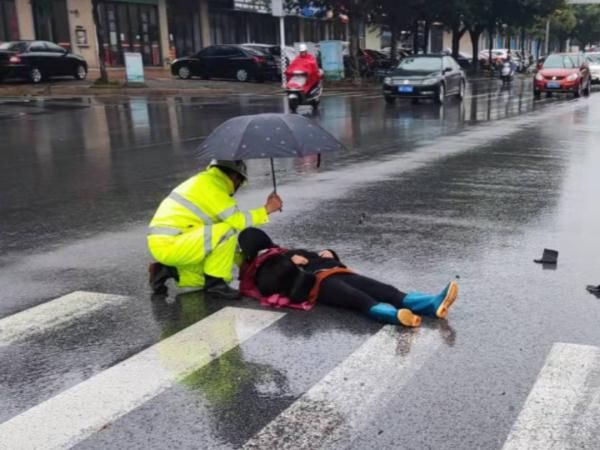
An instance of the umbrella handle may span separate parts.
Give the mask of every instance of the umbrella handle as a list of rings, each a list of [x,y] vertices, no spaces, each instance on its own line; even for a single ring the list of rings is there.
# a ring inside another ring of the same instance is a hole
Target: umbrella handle
[[[274,166],[274,162],[273,158],[270,158],[271,169],[272,173],[272,179],[273,183],[274,193],[277,193],[277,185],[275,171]]]

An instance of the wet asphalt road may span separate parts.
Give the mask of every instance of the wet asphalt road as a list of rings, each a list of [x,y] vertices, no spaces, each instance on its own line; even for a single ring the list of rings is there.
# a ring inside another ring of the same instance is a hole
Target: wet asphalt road
[[[411,376],[394,383],[393,372],[376,372],[361,386],[367,393],[349,390],[344,397],[361,396],[384,385],[384,395],[358,408],[360,415],[331,448],[501,449],[554,342],[600,346],[600,300],[584,291],[587,284],[600,284],[599,139],[600,104],[597,93],[586,99],[549,98],[534,103],[529,81],[520,81],[507,91],[488,81],[472,83],[464,103],[452,100],[444,106],[400,102],[389,108],[378,94],[325,95],[317,120],[350,148],[348,153],[326,158],[318,173],[313,160],[277,162],[285,208],[266,229],[279,243],[311,248],[334,248],[352,268],[394,284],[403,290],[438,291],[450,278],[458,281],[462,292],[446,323],[427,320],[419,330],[397,330],[394,354],[411,369]],[[146,286],[145,226],[163,196],[202,165],[194,159],[194,149],[217,124],[236,114],[283,111],[283,98],[242,96],[227,98],[177,98],[0,100],[0,269],[0,319],[78,290],[129,296],[128,300],[0,346],[0,423],[21,414],[230,305],[204,298],[201,293],[173,294],[167,301],[152,298]],[[291,312],[230,351],[77,443],[76,448],[240,448],[381,330],[382,326],[347,311],[318,307],[310,312]],[[249,207],[262,203],[269,192],[269,168],[261,162],[251,162],[252,182],[240,196],[240,203]],[[545,247],[560,249],[559,266],[549,271],[533,263]],[[376,368],[384,356],[374,347],[370,364]],[[254,302],[244,301],[233,306],[255,308]],[[597,422],[590,425],[593,437],[600,426]],[[329,388],[344,393],[343,384]]]

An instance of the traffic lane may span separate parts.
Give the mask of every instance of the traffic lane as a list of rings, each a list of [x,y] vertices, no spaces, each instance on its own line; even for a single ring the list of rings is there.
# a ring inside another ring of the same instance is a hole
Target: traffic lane
[[[0,121],[0,131],[4,137],[0,145],[6,160],[0,169],[3,200],[0,210],[6,218],[0,242],[5,249],[0,266],[17,257],[16,253],[68,242],[87,233],[104,231],[143,220],[160,196],[205,163],[194,159],[195,147],[219,124],[234,115],[284,110],[284,98],[255,97],[224,98],[109,99],[69,99],[20,102],[8,101],[6,109],[15,112],[10,120]],[[343,96],[323,99],[323,108],[315,118],[349,147],[350,152],[325,158],[326,168],[335,168],[387,155],[411,151],[417,145],[456,133],[468,125],[541,110],[559,101],[550,99],[536,103],[524,94],[520,95],[487,95],[462,102],[451,100],[443,107],[426,103],[419,105],[401,102],[396,107],[388,108],[380,98]],[[283,181],[301,172],[316,170],[316,162],[309,158],[302,161],[281,161],[276,165]],[[254,185],[263,187],[269,183],[268,166],[257,160],[250,165]]]
[[[370,426],[357,432],[349,448],[394,448],[401,441],[403,448],[500,448],[554,342],[571,342],[599,346],[600,306],[596,298],[585,292],[585,285],[598,278],[596,258],[600,243],[596,229],[600,214],[591,206],[600,191],[597,175],[599,159],[593,142],[599,137],[594,123],[600,111],[596,109],[576,111],[545,125],[539,125],[474,152],[465,153],[394,179],[387,179],[369,189],[354,191],[352,197],[325,203],[318,209],[319,221],[313,220],[314,214],[276,231],[277,238],[308,230],[301,238],[305,245],[317,248],[327,245],[337,249],[350,266],[386,279],[403,289],[431,290],[458,276],[461,289],[460,299],[451,313],[448,324],[455,330],[454,346],[443,348],[399,395],[394,396],[383,410],[374,410]],[[547,246],[561,250],[557,271],[545,270],[531,261]],[[367,217],[360,221],[362,211]]]
[[[573,132],[563,135],[554,126],[528,127],[506,139],[427,165],[394,178],[385,178],[367,188],[356,188],[351,197],[323,202],[317,209],[285,223],[275,222],[269,230],[277,241],[290,245],[298,243],[313,248],[334,247],[351,267],[390,282],[406,290],[434,290],[458,275],[462,293],[447,324],[427,320],[424,329],[438,332],[445,345],[435,348],[424,366],[398,393],[391,387],[388,398],[368,413],[368,426],[344,436],[343,441],[354,448],[394,448],[400,441],[408,448],[457,448],[467,442],[469,447],[493,448],[501,446],[553,342],[561,341],[600,344],[596,324],[599,317],[596,300],[583,291],[583,285],[596,274],[587,260],[597,252],[600,243],[592,227],[599,217],[584,208],[599,192],[593,169],[596,156],[591,145],[595,113],[575,110],[557,120]],[[276,416],[357,347],[366,332],[356,314],[319,307],[315,312],[294,314],[249,344],[198,374],[181,388],[170,390],[112,424],[110,428],[82,443],[81,448],[103,448],[121,443],[140,448],[151,443],[176,443],[183,448],[193,448],[198,438],[216,448],[238,447]],[[557,243],[564,259],[565,271],[544,271],[532,262],[549,239]],[[293,358],[275,353],[270,342],[282,342],[304,327]],[[410,358],[415,336],[408,329],[397,350]],[[566,218],[571,224],[586,223],[590,226],[574,240],[572,228],[561,225]],[[222,384],[230,373],[242,374],[235,383]],[[572,147],[563,147],[565,142],[585,148],[575,155]],[[313,320],[326,320],[317,326],[323,336],[308,324]],[[313,352],[335,348],[334,355]],[[333,338],[322,347],[324,335]],[[363,319],[364,326],[377,325]]]

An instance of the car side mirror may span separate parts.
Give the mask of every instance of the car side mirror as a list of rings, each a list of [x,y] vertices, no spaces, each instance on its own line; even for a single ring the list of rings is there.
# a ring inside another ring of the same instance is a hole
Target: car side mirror
[[[445,73],[452,72],[452,68],[450,67],[446,67],[445,69],[444,67],[443,73]]]

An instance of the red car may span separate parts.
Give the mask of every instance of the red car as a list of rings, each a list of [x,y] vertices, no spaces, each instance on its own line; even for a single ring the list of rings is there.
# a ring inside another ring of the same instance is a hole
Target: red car
[[[571,93],[576,97],[583,95],[589,95],[591,88],[591,79],[589,67],[586,59],[583,54],[558,53],[548,56],[537,72],[534,78],[534,96],[536,99],[540,98],[542,92],[551,93],[555,92],[564,93]]]

